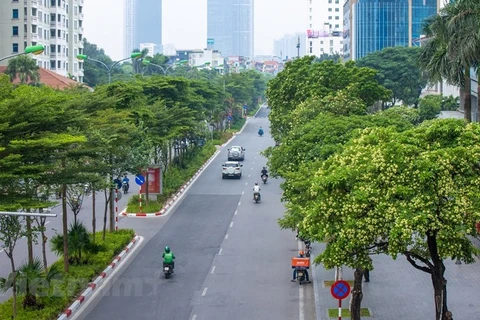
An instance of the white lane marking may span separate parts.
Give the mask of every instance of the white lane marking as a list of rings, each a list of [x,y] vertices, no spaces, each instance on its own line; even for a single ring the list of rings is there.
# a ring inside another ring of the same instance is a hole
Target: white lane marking
[[[248,175],[248,177],[251,177],[251,175]]]
[[[248,182],[246,182],[245,185],[248,185]]]
[[[255,162],[252,163],[255,164]],[[253,168],[252,167],[252,169],[253,169]]]
[[[256,155],[254,158],[255,159],[257,159]]]
[[[250,169],[253,170],[253,167]]]
[[[225,237],[225,239],[228,239],[228,234],[226,234]]]
[[[1,248],[0,253],[4,252],[4,249],[2,249]]]
[[[234,215],[237,215],[238,214],[238,210],[237,209],[234,213]]]
[[[242,191],[242,196],[245,192],[246,191]]]
[[[46,221],[45,225],[49,224],[51,221]]]
[[[207,286],[206,289],[205,287],[202,293],[202,296],[205,296],[207,292],[208,288]]]
[[[223,248],[220,248],[219,251],[218,255],[222,255],[221,254],[223,250]]]
[[[211,274],[213,274],[215,270],[216,266],[213,266],[211,272]]]
[[[242,205],[241,204],[241,202],[238,202],[238,206]]]
[[[196,320],[197,315],[195,315],[197,314],[193,315],[191,320]]]
[[[230,224],[230,228],[232,228],[234,223],[233,220]]]
[[[304,314],[304,289],[303,291],[304,286],[299,286],[299,320],[303,320],[305,319]],[[297,244],[298,251],[302,250],[302,246],[301,241],[298,241]]]

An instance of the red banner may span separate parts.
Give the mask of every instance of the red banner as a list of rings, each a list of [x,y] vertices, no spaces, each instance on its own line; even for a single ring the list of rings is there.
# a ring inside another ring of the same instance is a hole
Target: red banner
[[[161,192],[161,169],[159,168],[148,168],[148,177],[146,176],[146,172],[141,173],[145,176],[145,182],[141,187],[141,193],[144,194],[146,193],[146,186],[148,181],[148,192],[151,194],[160,194]]]

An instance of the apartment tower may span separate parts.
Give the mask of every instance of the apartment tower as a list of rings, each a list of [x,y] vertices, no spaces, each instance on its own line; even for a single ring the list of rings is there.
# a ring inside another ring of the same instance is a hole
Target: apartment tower
[[[0,58],[14,54],[23,52],[27,46],[42,45],[46,47],[42,54],[31,56],[36,60],[39,67],[51,70],[63,76],[70,77],[83,83],[83,63],[77,60],[76,55],[83,53],[83,10],[84,0],[9,0],[0,2],[0,45]],[[9,60],[3,60],[0,65],[7,65]]]
[[[254,0],[207,0],[207,42],[210,44],[209,47],[220,52],[223,57],[234,56],[242,56],[247,59],[253,59],[254,53]]]
[[[125,23],[124,54],[126,58],[131,54],[134,49],[140,49],[141,44],[154,45],[158,52],[161,52],[162,40],[162,0],[125,0],[125,17],[124,15]]]
[[[338,0],[307,0],[307,12],[306,51],[306,55],[311,55],[320,56],[323,54],[343,54],[343,4]]]

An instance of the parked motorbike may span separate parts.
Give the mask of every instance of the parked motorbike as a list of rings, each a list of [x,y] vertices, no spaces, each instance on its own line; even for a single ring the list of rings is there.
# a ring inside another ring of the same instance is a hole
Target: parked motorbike
[[[255,194],[254,192],[254,199],[256,203],[260,202],[260,193],[256,192]]]
[[[122,188],[125,195],[126,193],[127,195],[129,188],[129,186],[127,182],[123,182]]]
[[[266,183],[268,179],[267,175],[262,175],[261,178],[264,184],[266,184]]]
[[[163,271],[166,279],[168,279],[171,275],[173,272],[173,266],[170,264],[164,264],[163,267]]]

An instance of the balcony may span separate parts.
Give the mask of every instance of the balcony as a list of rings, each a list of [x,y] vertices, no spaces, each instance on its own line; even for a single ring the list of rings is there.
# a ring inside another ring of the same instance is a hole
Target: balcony
[[[33,41],[40,39],[39,38],[38,34],[34,33],[30,33],[30,39]],[[27,39],[27,33],[24,33],[24,39]]]
[[[38,0],[29,0],[31,1],[25,0],[24,3],[25,6],[30,2],[31,5],[34,6],[38,6],[39,2],[38,4]]]

